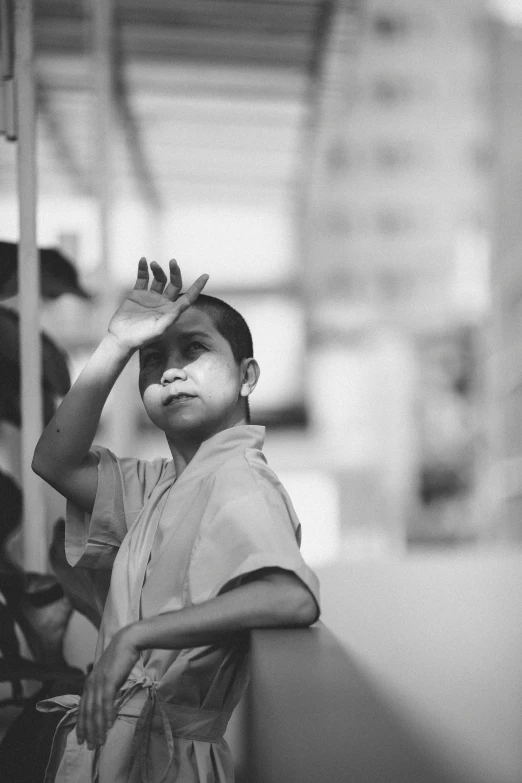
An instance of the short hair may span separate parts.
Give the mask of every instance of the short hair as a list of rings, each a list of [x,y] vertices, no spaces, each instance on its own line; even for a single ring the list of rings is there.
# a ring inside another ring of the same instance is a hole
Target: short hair
[[[235,360],[238,366],[244,358],[252,358],[254,354],[253,343],[250,330],[243,316],[229,304],[219,298],[204,294],[200,294],[191,306],[207,314],[211,320],[215,329],[226,339],[230,346]],[[246,405],[247,421],[250,422],[250,410],[248,396],[245,401]]]

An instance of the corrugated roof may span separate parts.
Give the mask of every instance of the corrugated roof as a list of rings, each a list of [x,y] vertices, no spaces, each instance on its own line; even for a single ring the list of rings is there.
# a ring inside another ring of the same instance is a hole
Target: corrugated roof
[[[331,0],[146,0],[119,0],[115,6],[113,44],[115,115],[117,119],[113,143],[114,194],[119,197],[137,187],[142,196],[166,203],[187,192],[193,195],[276,193],[293,189],[301,146],[301,131],[306,118],[309,82],[319,59],[321,37]],[[35,39],[39,103],[39,192],[88,192],[92,186],[94,121],[92,81],[90,4],[79,0],[37,0],[35,7]],[[16,181],[12,154],[0,143],[0,191],[14,190]]]

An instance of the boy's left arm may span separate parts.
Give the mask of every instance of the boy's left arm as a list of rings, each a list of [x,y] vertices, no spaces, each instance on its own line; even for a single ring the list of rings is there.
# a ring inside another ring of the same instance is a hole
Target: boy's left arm
[[[181,649],[209,645],[225,639],[235,632],[256,628],[307,627],[318,618],[319,610],[313,595],[292,572],[272,571],[202,603],[178,611],[166,613],[142,620],[127,626],[116,634],[87,679],[78,714],[77,733],[79,742],[86,740],[89,747],[103,744],[107,733],[115,717],[114,699],[118,690],[126,680],[143,649]]]

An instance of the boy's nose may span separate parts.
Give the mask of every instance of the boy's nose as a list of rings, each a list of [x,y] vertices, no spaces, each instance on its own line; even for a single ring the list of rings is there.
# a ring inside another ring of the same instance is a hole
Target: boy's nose
[[[171,367],[164,371],[161,380],[161,385],[166,385],[171,383],[177,380],[187,380],[187,373],[183,368]]]

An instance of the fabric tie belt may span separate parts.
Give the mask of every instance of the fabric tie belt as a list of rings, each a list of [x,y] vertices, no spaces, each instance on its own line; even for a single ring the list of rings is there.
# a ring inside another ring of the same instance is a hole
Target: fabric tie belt
[[[129,681],[121,690],[116,704],[118,717],[134,719],[136,723],[132,745],[132,760],[138,759],[141,783],[152,783],[149,766],[148,751],[151,731],[158,731],[164,736],[168,752],[168,761],[159,781],[164,781],[171,767],[174,757],[174,737],[206,742],[217,742],[222,739],[232,711],[213,711],[160,701],[157,692],[158,683],[145,676],[137,680]],[[77,783],[95,783],[98,779],[98,764],[99,748],[93,751],[89,750],[85,742],[80,746],[77,741],[75,728],[80,697],[75,695],[66,695],[38,702],[37,709],[42,712],[66,711],[56,729],[44,783],[68,783],[73,780]],[[147,691],[147,697],[144,703],[142,696],[143,689]]]

